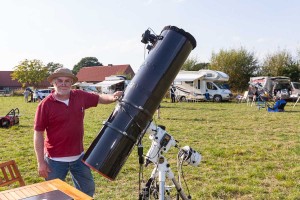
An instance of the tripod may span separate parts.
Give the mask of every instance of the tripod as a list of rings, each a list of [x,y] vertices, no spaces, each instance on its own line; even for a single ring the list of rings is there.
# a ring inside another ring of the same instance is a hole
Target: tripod
[[[155,167],[152,171],[151,175],[141,192],[139,196],[139,200],[149,200],[151,195],[153,195],[155,199],[164,200],[170,200],[170,188],[165,185],[167,178],[172,181],[177,191],[177,199],[179,199],[179,195],[183,200],[187,200],[191,199],[190,195],[187,197],[180,185],[176,180],[168,162],[166,158],[162,154],[167,152],[172,146],[178,147],[177,142],[172,136],[165,131],[163,126],[157,127],[152,123],[147,130],[152,134],[148,137],[152,140],[152,144],[146,156],[146,162],[145,166],[148,166],[148,164],[153,163]],[[201,160],[201,155],[188,146],[186,146],[180,149],[180,153],[178,157],[183,161],[190,165],[194,166],[198,166]],[[141,159],[142,151],[139,151],[140,161],[144,160]],[[158,177],[158,185],[157,187],[156,181]]]
[[[166,177],[172,180],[173,184],[174,184],[177,191],[182,199],[187,200],[189,199],[185,194],[180,186],[175,179],[174,174],[171,169],[169,164],[168,164],[167,160],[164,156],[160,156],[159,161],[160,162],[153,170],[151,176],[151,178],[157,177],[158,175],[159,181],[159,199],[162,200],[164,199],[165,195],[165,187]]]

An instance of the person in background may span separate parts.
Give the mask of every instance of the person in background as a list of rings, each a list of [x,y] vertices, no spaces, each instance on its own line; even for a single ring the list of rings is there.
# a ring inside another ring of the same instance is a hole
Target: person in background
[[[89,93],[79,90],[72,90],[71,87],[73,83],[77,82],[77,78],[68,68],[60,68],[48,77],[48,81],[55,87],[52,93],[39,103],[36,112],[34,124],[34,148],[37,159],[39,176],[43,177],[47,180],[58,178],[64,181],[69,171],[71,174],[75,187],[90,196],[94,196],[95,186],[94,181],[90,169],[81,161],[84,154],[83,141],[84,129],[83,122],[86,108],[95,107],[99,104],[107,104],[115,102],[124,92],[118,91],[111,95]]]
[[[176,97],[175,93],[176,89],[175,86],[171,86],[170,92],[171,98],[171,103],[175,103],[176,101]]]
[[[23,94],[24,95],[24,99],[26,103],[28,103],[28,99],[30,92],[26,89]]]
[[[33,91],[30,91],[30,101],[29,99],[30,102],[34,102],[33,95]]]
[[[38,94],[37,90],[34,90],[33,93],[33,102],[37,102],[38,100]]]
[[[275,100],[276,101],[273,107],[268,106],[268,112],[283,112],[285,111],[284,108],[286,106],[287,102],[279,96],[277,96],[276,95]]]

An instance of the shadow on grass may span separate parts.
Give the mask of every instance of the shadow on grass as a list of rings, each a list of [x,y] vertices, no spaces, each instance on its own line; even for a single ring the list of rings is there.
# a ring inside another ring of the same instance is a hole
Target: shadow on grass
[[[284,113],[296,113],[300,112],[300,111],[296,111],[292,110],[286,111],[285,109]]]
[[[193,118],[189,119],[185,118],[186,119],[181,118],[171,117],[167,117],[163,119],[167,120],[171,120],[182,121],[188,121],[186,120],[193,121],[206,121],[206,119],[200,118]]]
[[[188,110],[203,110],[216,111],[227,110],[229,109],[220,108],[216,109],[216,108],[207,107],[203,107],[195,108],[196,107],[192,108],[186,107],[181,109]],[[159,108],[164,109],[169,109],[178,108],[180,109],[181,107],[175,105],[173,106],[162,106]]]
[[[20,128],[29,128],[27,127],[31,128],[32,127],[33,129],[33,124],[32,126],[28,125],[20,124],[19,125],[15,125],[11,127]]]

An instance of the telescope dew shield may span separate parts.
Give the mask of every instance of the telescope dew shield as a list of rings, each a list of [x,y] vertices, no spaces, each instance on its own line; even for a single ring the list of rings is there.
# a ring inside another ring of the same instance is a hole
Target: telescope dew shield
[[[149,54],[137,73],[127,87],[121,100],[116,106],[114,110],[102,128],[97,136],[88,149],[83,158],[83,162],[91,168],[110,180],[114,180],[118,174],[131,152],[136,142],[143,137],[143,131],[149,124],[160,103],[191,51],[196,47],[196,41],[192,35],[185,31],[174,26],[166,26],[156,40]]]

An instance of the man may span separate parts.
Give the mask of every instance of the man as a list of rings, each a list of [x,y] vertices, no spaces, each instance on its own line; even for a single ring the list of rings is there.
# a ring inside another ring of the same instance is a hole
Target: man
[[[28,102],[28,98],[30,93],[26,88],[23,94],[24,94],[24,99],[27,104]]]
[[[71,87],[73,83],[77,82],[77,78],[68,68],[60,68],[48,77],[48,81],[54,85],[54,91],[49,95],[38,105],[35,117],[34,130],[34,146],[37,159],[39,176],[43,177],[47,180],[58,178],[64,180],[69,170],[76,188],[91,196],[94,194],[95,186],[93,178],[90,170],[81,160],[84,154],[83,145],[83,137],[84,131],[83,122],[85,109],[98,106],[96,104],[106,104],[114,102],[123,94],[121,91],[115,92],[113,95],[97,94],[88,93],[80,90],[72,90]],[[44,136],[44,132],[46,131],[45,139]]]
[[[268,105],[268,112],[283,112],[285,111],[284,108],[286,106],[287,102],[279,96],[277,96],[273,99],[275,99],[275,103],[273,107],[269,107]]]
[[[171,103],[175,103],[176,101],[176,94],[175,96],[176,87],[175,86],[171,86],[170,90],[171,98]]]

